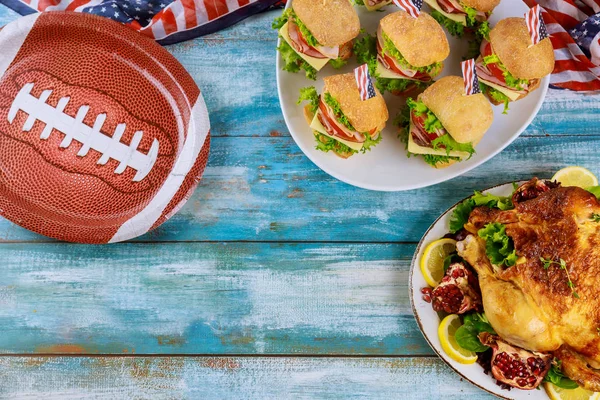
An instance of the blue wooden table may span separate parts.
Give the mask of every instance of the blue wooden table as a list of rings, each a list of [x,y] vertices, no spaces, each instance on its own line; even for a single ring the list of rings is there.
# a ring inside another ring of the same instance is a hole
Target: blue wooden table
[[[410,309],[407,286],[410,262],[416,243],[432,221],[451,204],[479,189],[506,181],[548,176],[565,165],[581,165],[600,173],[600,117],[598,96],[586,96],[551,90],[538,118],[514,144],[489,162],[462,177],[431,188],[401,193],[377,193],[354,188],[323,174],[302,153],[287,132],[279,106],[275,78],[276,35],[269,27],[277,11],[251,18],[226,31],[168,48],[188,69],[202,89],[211,114],[213,138],[210,162],[199,188],[184,209],[161,228],[130,243],[105,246],[89,246],[58,243],[31,233],[3,220],[0,225],[0,396],[11,398],[75,398],[86,395],[102,398],[359,398],[489,398],[483,392],[460,379],[434,355],[418,329]],[[0,5],[0,26],[17,18],[16,14]]]

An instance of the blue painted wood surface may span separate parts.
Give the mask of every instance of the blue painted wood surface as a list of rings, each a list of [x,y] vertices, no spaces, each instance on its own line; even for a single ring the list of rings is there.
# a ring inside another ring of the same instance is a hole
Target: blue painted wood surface
[[[511,180],[548,176],[565,165],[583,165],[600,174],[599,96],[586,96],[551,90],[538,117],[522,136],[503,153],[470,173],[435,187],[404,193],[379,193],[353,188],[324,174],[306,158],[288,135],[279,106],[275,80],[275,35],[269,26],[277,11],[253,17],[223,32],[167,48],[182,62],[200,85],[211,113],[214,140],[210,162],[200,186],[186,207],[163,227],[131,243],[108,246],[85,246],[55,243],[0,219],[0,378],[0,396],[10,398],[94,396],[100,398],[276,398],[293,397],[382,398],[488,398],[481,391],[461,380],[433,355],[414,322],[408,300],[408,274],[415,243],[441,212],[474,190]],[[16,14],[0,5],[0,26],[17,18]],[[339,197],[347,200],[340,208]]]

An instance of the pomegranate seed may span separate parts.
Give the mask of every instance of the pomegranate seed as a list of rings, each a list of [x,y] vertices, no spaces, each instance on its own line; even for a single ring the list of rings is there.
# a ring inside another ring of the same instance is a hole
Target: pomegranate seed
[[[422,297],[425,302],[430,303],[432,302],[431,296],[429,295],[423,295]]]
[[[421,289],[421,293],[427,295],[431,295],[432,291],[432,289],[428,287],[426,287]]]

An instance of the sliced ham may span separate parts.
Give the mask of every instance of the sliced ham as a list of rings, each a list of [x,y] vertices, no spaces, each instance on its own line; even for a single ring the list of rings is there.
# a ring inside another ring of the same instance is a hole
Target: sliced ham
[[[382,3],[388,0],[367,0],[367,4],[371,7],[373,7]]]
[[[416,144],[422,147],[432,147],[432,142],[437,138],[446,134],[445,129],[436,129],[436,131],[432,133],[427,132],[424,127],[424,123],[425,117],[421,116],[417,117],[412,111],[411,114],[411,118],[412,122],[411,127],[411,134],[413,139]]]
[[[482,57],[478,58],[476,65],[476,69],[478,77],[485,83],[486,81],[508,89],[514,92],[521,94],[527,94],[529,90],[529,85],[522,86],[522,90],[518,90],[507,85],[505,80],[498,77],[492,73],[489,67],[485,65],[483,61],[483,57],[488,56],[493,54],[493,51],[489,42],[484,39],[481,45],[481,49]]]
[[[436,0],[441,9],[450,14],[466,14],[464,7],[460,3],[459,1],[455,0]],[[479,21],[487,21],[489,15],[484,12],[478,11],[475,18]]]
[[[316,48],[314,48],[324,56],[331,59],[337,59],[339,56],[340,51],[339,46],[331,47],[320,46]]]
[[[320,122],[331,136],[338,137],[347,141],[359,143],[363,143],[366,141],[366,137],[362,134],[358,132],[350,130],[342,124],[338,122],[334,112],[328,105],[321,101],[319,107],[318,117]]]
[[[309,56],[320,59],[328,58],[331,59],[337,59],[339,56],[339,46],[331,47],[320,46],[316,47],[310,46],[306,41],[296,23],[291,19],[288,26],[289,28],[289,35],[293,46],[296,51]]]

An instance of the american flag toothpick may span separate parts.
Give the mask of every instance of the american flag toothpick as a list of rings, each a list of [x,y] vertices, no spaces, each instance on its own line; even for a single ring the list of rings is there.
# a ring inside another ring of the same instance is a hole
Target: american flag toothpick
[[[461,65],[463,76],[465,91],[466,96],[481,93],[478,79],[477,74],[475,67],[475,59],[469,59],[469,60],[462,62]]]
[[[393,0],[394,4],[402,10],[406,12],[415,18],[418,18],[423,4],[423,0]]]
[[[360,94],[360,97],[362,101],[368,100],[376,96],[375,89],[373,85],[367,64],[363,64],[355,69],[354,72]]]
[[[539,5],[532,8],[525,14],[525,18],[527,26],[533,45],[538,44],[542,40],[549,36],[547,31],[546,26],[541,13],[541,9]]]

